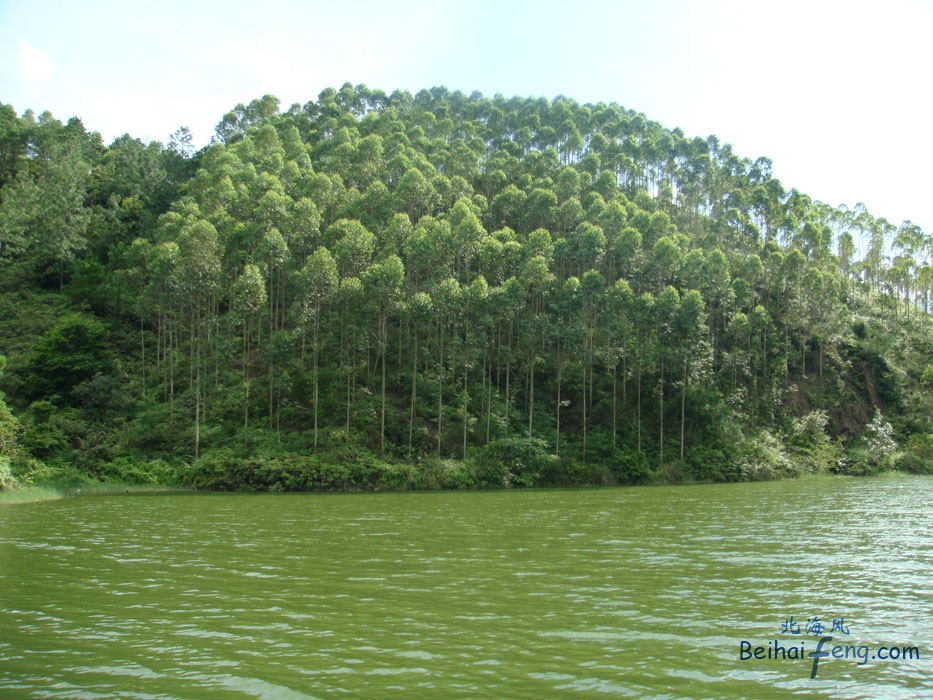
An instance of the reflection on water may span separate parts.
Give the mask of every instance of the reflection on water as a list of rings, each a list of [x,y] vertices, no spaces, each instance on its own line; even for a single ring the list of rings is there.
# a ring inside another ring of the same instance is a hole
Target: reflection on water
[[[687,487],[551,491],[337,495],[142,494],[77,498],[0,508],[0,697],[297,699],[336,696],[446,698],[639,697],[782,698],[792,694],[831,698],[912,698],[933,695],[933,538],[928,527],[933,479],[825,480]],[[895,661],[824,659],[811,681],[811,660],[739,660],[739,644],[804,643],[813,651],[817,637],[781,635],[781,624],[793,614],[796,620],[845,618],[851,635],[832,634],[849,644],[919,646],[921,659]]]

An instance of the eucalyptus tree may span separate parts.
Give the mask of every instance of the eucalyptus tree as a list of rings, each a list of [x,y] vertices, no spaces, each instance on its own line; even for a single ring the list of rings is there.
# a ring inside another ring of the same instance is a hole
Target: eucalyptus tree
[[[337,260],[340,273],[343,277],[352,277],[359,276],[371,261],[375,248],[377,238],[357,220],[340,219],[327,228],[324,237],[324,243],[329,249],[333,248]]]
[[[655,319],[655,299],[650,292],[644,292],[635,300],[634,309],[635,333],[637,340],[636,354],[637,414],[637,450],[641,454],[642,416],[642,378],[645,360],[645,350],[651,346],[651,337],[658,329]]]
[[[550,326],[556,346],[556,371],[555,432],[555,455],[559,457],[560,451],[561,425],[561,410],[565,403],[569,406],[569,401],[562,400],[562,379],[565,353],[573,353],[573,348],[579,343],[575,337],[579,328],[579,321],[581,317],[582,299],[579,280],[575,277],[567,278],[555,295],[551,308],[557,317]]]
[[[250,369],[251,359],[250,332],[253,321],[266,302],[266,288],[259,268],[254,264],[247,264],[233,288],[232,308],[235,316],[242,325],[243,341],[242,370],[244,394],[244,438],[248,439],[249,409]]]
[[[582,374],[581,386],[582,390],[582,458],[586,459],[588,413],[592,413],[593,403],[593,361],[595,353],[594,343],[597,329],[605,302],[604,296],[605,286],[605,281],[601,274],[594,270],[588,270],[582,277],[580,290],[582,298],[583,324],[583,344],[581,356]]]
[[[674,287],[668,286],[657,296],[654,306],[656,329],[656,356],[659,364],[658,385],[659,407],[659,463],[663,465],[664,461],[664,413],[665,366],[671,364],[667,361],[671,353],[671,346],[680,303],[680,296]]]
[[[144,306],[147,301],[145,291],[148,281],[147,264],[151,249],[150,243],[146,239],[135,238],[127,251],[125,262],[128,268],[123,271],[131,277],[131,283],[136,289],[136,311],[139,321],[140,345],[140,360],[141,390],[142,398],[146,399],[146,361],[144,325],[144,319],[145,315]]]
[[[431,213],[431,198],[433,191],[431,184],[417,168],[409,168],[402,177],[395,191],[398,206],[400,211],[408,214],[410,220],[417,221],[422,215]]]
[[[600,264],[604,254],[606,245],[606,238],[601,228],[588,222],[584,222],[577,226],[570,239],[570,243],[572,247],[576,274],[582,276],[587,270],[595,270]]]
[[[521,230],[523,215],[526,208],[527,195],[514,184],[509,184],[492,198],[490,210],[490,227],[509,227],[516,230]]]
[[[655,242],[652,250],[651,267],[656,289],[660,291],[671,284],[680,267],[682,261],[680,250],[672,238],[665,236]]]
[[[366,270],[363,277],[364,287],[376,307],[377,317],[377,341],[381,359],[381,403],[380,426],[380,457],[385,455],[386,380],[386,356],[388,348],[388,324],[390,315],[398,312],[402,296],[402,287],[405,275],[403,263],[397,255],[391,255],[383,261],[375,263]]]
[[[626,227],[621,232],[612,246],[611,258],[612,262],[611,276],[617,275],[631,281],[635,272],[640,267],[642,246],[642,238],[638,230],[632,227]]]
[[[539,228],[547,229],[551,227],[557,211],[557,197],[551,190],[538,187],[529,194],[524,204],[521,228],[522,232],[527,232]]]
[[[440,282],[435,289],[432,296],[432,303],[437,321],[438,343],[438,360],[436,366],[436,374],[438,390],[437,433],[437,456],[440,457],[443,438],[443,395],[444,381],[446,377],[445,354],[445,337],[449,325],[455,324],[459,318],[462,307],[463,291],[458,281],[450,276]]]
[[[916,278],[916,257],[922,250],[924,243],[924,235],[921,228],[909,221],[905,221],[898,229],[893,241],[893,247],[899,250],[903,259],[904,275],[904,281],[903,285],[906,317],[909,318],[910,308],[912,304],[911,293],[912,280]]]
[[[422,334],[422,328],[427,328],[433,311],[431,296],[424,292],[416,292],[408,302],[406,308],[410,326],[413,328],[414,344],[412,356],[411,403],[409,417],[408,446],[408,454],[410,459],[413,453],[413,437],[416,414],[417,402],[419,344]]]
[[[849,231],[845,231],[838,237],[838,256],[840,271],[843,275],[844,279],[849,279],[853,258],[855,252],[854,239]]]
[[[526,262],[522,270],[520,280],[526,296],[528,309],[531,316],[526,326],[526,333],[528,337],[528,438],[532,437],[534,414],[534,393],[535,367],[537,360],[538,345],[541,334],[540,321],[544,308],[545,295],[554,278],[543,256],[535,256]]]
[[[608,291],[607,306],[605,364],[607,369],[612,375],[612,443],[615,450],[617,434],[617,396],[618,362],[623,361],[623,404],[625,400],[625,366],[626,352],[632,333],[632,314],[634,299],[632,291],[626,280],[619,278]]]
[[[452,223],[453,233],[453,241],[456,252],[456,258],[458,262],[458,268],[462,266],[465,273],[466,284],[469,285],[471,281],[470,274],[472,260],[478,253],[488,234],[473,211],[468,211],[456,224]]]
[[[202,219],[192,219],[182,229],[178,237],[179,263],[177,269],[177,289],[188,312],[188,322],[190,335],[189,356],[189,376],[193,368],[194,379],[193,388],[195,393],[194,438],[194,449],[195,459],[199,455],[202,402],[201,379],[201,354],[205,320],[209,322],[219,287],[220,262],[217,232],[210,223]]]
[[[299,320],[302,328],[302,361],[304,353],[304,340],[308,323],[312,326],[313,423],[314,427],[313,447],[317,450],[318,442],[319,385],[318,373],[320,349],[320,322],[323,305],[332,301],[337,291],[339,283],[336,263],[327,248],[320,246],[306,262],[298,277]]]
[[[466,458],[468,428],[469,424],[468,416],[470,371],[474,364],[475,347],[481,343],[485,347],[485,340],[486,314],[489,297],[489,287],[484,277],[479,276],[464,290],[463,301],[464,336],[462,357],[463,373],[463,379],[461,403],[462,439],[462,457]],[[486,360],[484,352],[483,364],[485,369]]]
[[[281,329],[285,314],[285,283],[287,276],[286,267],[291,257],[285,239],[277,228],[272,228],[265,233],[256,250],[256,257],[265,272],[267,283],[267,296],[269,308],[269,328],[268,337],[271,344],[274,340],[275,333]],[[267,352],[269,384],[268,417],[270,430],[273,426],[277,369],[275,352]]]
[[[683,369],[681,399],[680,459],[683,460],[685,455],[685,434],[686,416],[685,412],[687,391],[691,365],[696,357],[697,349],[702,337],[705,317],[704,303],[699,292],[695,290],[689,290],[681,298],[675,321],[677,339],[683,362]]]
[[[169,426],[174,427],[174,402],[175,356],[174,348],[177,343],[177,335],[175,331],[173,282],[180,255],[177,243],[170,241],[152,246],[147,257],[146,268],[149,274],[147,293],[150,303],[155,305],[157,317],[156,321],[157,331],[156,356],[157,366],[163,370],[163,401],[169,402]]]
[[[336,301],[340,315],[340,341],[341,373],[346,377],[345,432],[349,435],[351,428],[351,419],[356,399],[357,367],[357,356],[367,350],[369,336],[364,326],[363,312],[366,296],[361,280],[356,276],[342,278],[336,294]]]

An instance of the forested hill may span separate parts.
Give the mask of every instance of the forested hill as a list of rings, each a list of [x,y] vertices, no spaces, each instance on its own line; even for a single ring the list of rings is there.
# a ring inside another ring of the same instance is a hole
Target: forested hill
[[[898,227],[864,210],[828,207],[774,179],[768,158],[744,159],[715,136],[691,138],[614,104],[464,94],[443,88],[390,94],[348,84],[284,111],[270,95],[223,115],[211,145],[195,153],[185,128],[165,146],[122,136],[107,147],[77,119],[62,122],[0,106],[0,351],[9,359],[2,385],[0,466],[25,479],[60,474],[180,481],[198,486],[292,488],[459,487],[771,478],[806,471],[869,473],[894,466],[924,471],[933,452],[929,327],[932,239],[908,221]]]

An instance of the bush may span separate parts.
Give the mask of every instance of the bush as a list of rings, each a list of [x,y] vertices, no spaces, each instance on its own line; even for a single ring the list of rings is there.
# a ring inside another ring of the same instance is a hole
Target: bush
[[[19,485],[16,479],[13,475],[11,468],[10,460],[8,457],[0,455],[0,491],[13,489]]]
[[[647,456],[642,452],[636,450],[625,452],[618,450],[614,453],[614,458],[610,464],[612,474],[618,482],[626,484],[638,484],[647,483],[651,477],[651,470]]]
[[[546,486],[567,487],[584,485],[589,484],[590,469],[587,464],[571,458],[565,458],[559,460],[555,459],[549,462],[544,468],[541,474],[541,484]]]
[[[548,470],[550,465],[558,461],[556,457],[548,452],[548,446],[545,441],[535,438],[510,437],[495,440],[478,452],[475,458],[476,479],[479,486],[488,488],[518,486],[530,487],[538,482],[542,474]]]
[[[475,473],[468,462],[430,457],[417,464],[421,472],[422,488],[431,489],[469,489],[476,488],[477,484]]]
[[[159,459],[148,461],[135,459],[131,457],[119,457],[98,466],[98,475],[102,480],[145,485],[164,485],[176,483],[178,479],[175,468],[163,460]]]
[[[422,472],[410,464],[405,464],[378,462],[376,466],[378,475],[377,480],[377,488],[397,491],[421,488]]]
[[[699,481],[728,482],[738,481],[743,478],[743,473],[735,459],[728,456],[718,449],[699,445],[691,447],[686,456],[689,470],[695,479]]]
[[[893,428],[890,423],[885,420],[880,411],[876,409],[875,418],[866,426],[865,437],[865,445],[868,461],[875,471],[885,471],[893,468],[896,455],[897,446],[893,438]]]
[[[79,314],[71,314],[63,319],[40,340],[28,361],[25,379],[31,398],[50,397],[54,395],[69,396],[75,386],[91,379],[97,374],[109,374],[113,364],[107,328],[95,318]]]
[[[868,451],[863,447],[856,447],[849,450],[848,453],[839,458],[835,467],[832,471],[835,473],[856,476],[871,476],[879,471],[872,465]]]
[[[755,437],[745,439],[740,448],[738,462],[739,468],[744,478],[751,480],[768,480],[794,476],[797,472],[793,464],[786,454],[783,446],[779,440],[766,430],[761,430]]]
[[[903,452],[895,462],[896,469],[901,469],[910,473],[923,474],[933,473],[933,434],[925,433],[912,436],[908,441]]]
[[[826,432],[826,428],[829,419],[825,411],[817,410],[793,420],[788,437],[788,443],[793,449],[794,462],[799,465],[799,469],[810,472],[824,472],[833,471],[836,463],[841,455],[841,449],[838,444],[832,442]]]
[[[241,457],[229,449],[217,449],[205,454],[179,477],[183,484],[199,489],[233,490],[254,491],[258,490],[277,491],[340,490],[378,488],[409,488],[414,476],[411,471],[378,460],[368,453],[359,453],[354,461],[345,460],[345,454],[336,453],[305,455],[287,454]]]

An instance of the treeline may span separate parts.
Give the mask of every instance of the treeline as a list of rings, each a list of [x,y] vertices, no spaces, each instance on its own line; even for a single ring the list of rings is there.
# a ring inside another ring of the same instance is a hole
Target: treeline
[[[569,99],[490,98],[437,89],[388,94],[349,84],[282,112],[271,95],[237,107],[220,121],[212,144],[196,153],[184,128],[165,147],[123,136],[106,147],[80,124],[0,107],[0,252],[5,280],[2,312],[10,321],[0,340],[12,362],[2,384],[23,425],[18,441],[33,459],[101,474],[121,463],[145,477],[149,463],[198,485],[286,488],[396,486],[400,465],[426,465],[405,473],[411,484],[450,486],[768,478],[808,470],[865,473],[899,464],[922,470],[928,457],[931,405],[924,389],[933,379],[927,338],[933,240],[908,221],[897,228],[863,209],[830,208],[780,184],[770,173],[770,160],[741,158],[715,137],[690,139],[615,104],[581,105]],[[369,472],[339,480],[340,464],[371,464]]]

